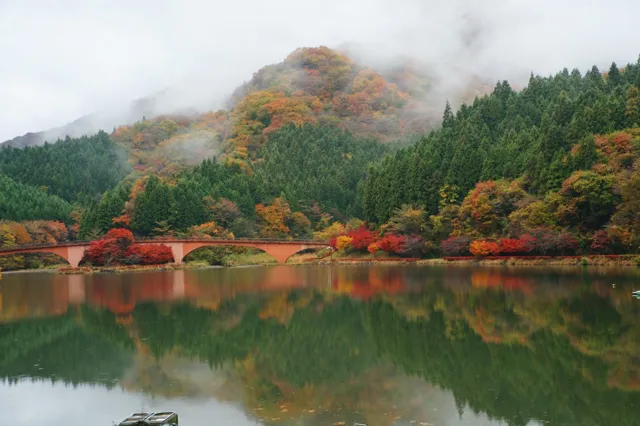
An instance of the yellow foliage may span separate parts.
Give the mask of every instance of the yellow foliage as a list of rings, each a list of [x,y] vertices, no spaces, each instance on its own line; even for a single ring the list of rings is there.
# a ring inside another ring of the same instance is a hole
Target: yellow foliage
[[[270,206],[259,204],[255,206],[255,210],[258,221],[261,225],[260,232],[261,236],[269,238],[274,238],[282,236],[282,234],[288,234],[290,230],[286,223],[287,219],[289,219],[291,212],[290,207],[286,200],[279,198],[275,198]]]
[[[326,241],[345,233],[346,232],[345,227],[342,223],[336,221],[322,231],[314,232],[314,239]]]
[[[336,242],[336,249],[339,251],[343,251],[351,247],[351,244],[353,240],[353,238],[345,235],[342,235],[337,237]]]

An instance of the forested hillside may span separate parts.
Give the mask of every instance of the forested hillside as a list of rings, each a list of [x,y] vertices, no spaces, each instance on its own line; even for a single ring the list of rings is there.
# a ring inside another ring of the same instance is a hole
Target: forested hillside
[[[0,172],[0,218],[4,220],[27,220],[38,219],[67,220],[72,209],[71,205],[57,196],[49,194],[44,190],[24,184],[15,181]]]
[[[399,151],[369,169],[364,187],[363,206],[366,220],[381,225],[388,221],[395,223],[410,212],[421,219],[420,232],[433,242],[448,239],[441,249],[450,254],[472,254],[576,252],[579,248],[599,252],[622,252],[639,250],[640,220],[637,203],[640,185],[640,129],[635,128],[640,122],[640,65],[630,65],[621,70],[613,63],[608,73],[602,74],[595,66],[582,77],[578,71],[564,71],[552,77],[531,77],[528,87],[521,92],[514,92],[507,82],[499,83],[492,94],[478,99],[470,106],[464,106],[454,115],[449,107],[445,110],[442,129],[431,133],[414,146]],[[554,240],[545,247],[534,247],[533,240]],[[519,244],[518,249],[499,247],[501,237],[508,244]],[[521,238],[534,239],[527,244]]]
[[[0,172],[19,182],[44,189],[49,193],[57,195],[71,202],[81,200],[99,198],[103,192],[116,186],[130,171],[124,150],[116,145],[104,131],[94,136],[74,139],[68,138],[53,144],[21,149],[8,147],[0,148]]]
[[[540,194],[559,189],[566,178],[575,170],[588,169],[598,160],[594,148],[593,136],[640,125],[640,65],[629,65],[621,72],[614,63],[604,76],[595,66],[583,76],[576,70],[570,73],[567,69],[552,77],[532,76],[528,85],[522,92],[514,92],[507,81],[498,84],[492,94],[475,100],[471,106],[463,105],[455,116],[449,107],[445,111],[441,130],[431,133],[414,146],[398,152],[378,167],[372,169],[366,184],[366,191],[370,196],[366,213],[368,220],[385,221],[394,209],[405,203],[416,203],[424,206],[430,214],[437,212],[441,188],[446,184],[454,187],[458,196],[463,196],[479,181],[522,178],[523,187],[531,193]]]
[[[322,46],[317,48],[302,48],[291,53],[283,62],[262,68],[246,83],[235,91],[228,104],[228,110],[191,117],[168,116],[145,119],[132,125],[118,127],[113,134],[114,140],[130,149],[130,157],[135,170],[148,173],[160,173],[167,176],[185,166],[197,163],[204,157],[218,156],[222,162],[236,163],[247,169],[259,157],[263,148],[279,128],[287,124],[312,124],[324,127],[340,127],[359,137],[373,137],[385,142],[423,133],[440,124],[433,111],[440,106],[440,100],[429,96],[433,82],[413,64],[399,63],[383,74],[356,61],[343,53]],[[471,99],[474,93],[485,93],[486,85],[474,80],[465,93],[451,94],[456,98]]]
[[[255,168],[255,175],[259,183],[262,197],[267,198],[282,195],[292,202],[292,207],[299,208],[308,203],[319,202],[325,209],[340,212],[348,217],[361,216],[362,212],[357,190],[368,164],[382,157],[384,153],[389,152],[388,145],[383,145],[372,139],[359,139],[350,134],[334,128],[306,125],[302,127],[289,126],[275,133],[264,149],[260,160]]]
[[[82,238],[95,238],[114,228],[127,228],[138,236],[252,237],[333,239],[331,244],[341,252],[385,252],[408,256],[531,254],[627,253],[640,251],[640,62],[619,69],[614,63],[604,74],[595,66],[583,75],[578,70],[561,72],[551,77],[531,76],[528,86],[517,92],[505,81],[498,83],[492,93],[454,111],[447,103],[440,128],[408,144],[413,136],[391,123],[408,123],[407,114],[415,104],[404,74],[400,87],[329,48],[299,49],[280,64],[265,67],[235,93],[228,110],[193,117],[165,116],[118,128],[109,137],[103,132],[91,138],[71,139],[39,148],[0,150],[0,172],[5,172],[2,220],[59,219]],[[402,143],[381,143],[390,135],[401,137]],[[128,156],[129,165],[122,161],[123,152]]]
[[[297,236],[309,237],[312,231],[327,225],[331,218],[346,220],[350,217],[357,216],[360,209],[357,189],[365,174],[366,167],[390,149],[375,140],[362,140],[346,132],[335,128],[306,125],[300,127],[289,125],[275,132],[270,143],[265,146],[250,174],[237,164],[205,160],[200,165],[175,175],[170,181],[163,181],[152,175],[148,180],[139,179],[131,188],[125,185],[105,194],[100,202],[86,213],[80,228],[81,235],[101,234],[112,228],[126,225],[140,235],[157,235],[169,232],[215,235],[224,235],[226,228],[237,236],[251,236],[257,233],[263,236],[284,237],[292,233]]]

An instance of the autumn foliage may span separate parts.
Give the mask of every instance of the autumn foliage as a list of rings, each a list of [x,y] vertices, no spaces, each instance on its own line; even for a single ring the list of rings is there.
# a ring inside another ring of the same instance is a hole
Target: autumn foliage
[[[127,263],[139,264],[144,265],[161,264],[170,263],[173,259],[172,251],[170,247],[162,244],[142,244],[140,245],[131,246],[127,252],[126,259]]]
[[[393,234],[387,234],[382,238],[377,243],[381,250],[387,253],[398,253],[402,250],[402,246],[404,241],[404,237]]]
[[[477,240],[471,242],[469,250],[475,256],[481,256],[498,255],[500,252],[500,245],[494,241],[486,240]]]
[[[165,245],[159,244],[151,244],[133,245],[134,239],[133,234],[128,230],[121,228],[115,228],[107,232],[103,237],[98,240],[92,241],[85,253],[85,260],[94,265],[105,266],[120,264],[141,264],[145,265],[169,263],[173,258],[171,248]]]
[[[366,225],[361,225],[360,227],[354,230],[347,232],[347,236],[351,237],[351,246],[355,249],[361,251],[367,250],[368,246],[377,241],[377,234],[371,230],[367,229]]]

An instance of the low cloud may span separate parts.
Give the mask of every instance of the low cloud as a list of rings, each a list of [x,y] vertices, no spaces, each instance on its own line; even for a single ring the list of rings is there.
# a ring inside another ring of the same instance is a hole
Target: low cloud
[[[539,2],[520,0],[441,0],[327,0],[320,2],[301,2],[292,0],[215,2],[200,0],[112,0],[39,2],[7,0],[0,3],[0,108],[0,141],[31,131],[38,131],[60,126],[89,113],[107,111],[123,113],[131,101],[171,88],[158,102],[158,110],[217,109],[229,93],[263,65],[279,62],[296,47],[324,45],[335,48],[349,42],[372,61],[384,64],[401,55],[415,58],[429,67],[443,93],[463,86],[472,76],[491,81],[508,78],[524,84],[529,73],[550,74],[565,67],[585,70],[594,63],[606,68],[614,60],[620,65],[635,61],[640,53],[634,20],[640,10],[640,3],[634,0],[603,1],[551,0]]]

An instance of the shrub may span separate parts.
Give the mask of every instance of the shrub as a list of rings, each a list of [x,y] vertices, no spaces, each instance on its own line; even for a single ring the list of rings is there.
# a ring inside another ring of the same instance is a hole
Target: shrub
[[[455,237],[451,237],[441,242],[441,248],[443,253],[448,256],[463,256],[468,254],[469,250],[470,238],[466,236],[457,236]]]
[[[163,264],[171,262],[173,258],[172,252],[170,247],[162,244],[143,244],[141,245],[131,246],[128,252],[126,253],[127,263],[135,263],[144,265]],[[135,260],[135,262],[130,262],[130,260]]]
[[[393,234],[387,234],[377,243],[381,250],[387,253],[400,253],[404,242],[404,237]]]
[[[483,256],[496,255],[500,253],[500,245],[494,241],[484,240],[477,240],[470,243],[470,252],[475,256]]]
[[[424,239],[420,236],[414,234],[404,238],[404,240],[400,248],[399,253],[405,256],[412,257],[418,257],[422,256],[425,252],[425,244]]]
[[[555,242],[555,252],[559,254],[566,255],[576,254],[580,244],[577,238],[573,235],[567,232],[563,232],[556,235],[554,240]]]
[[[134,238],[133,234],[129,230],[122,228],[113,228],[106,233],[101,239],[112,239],[116,240],[117,244],[121,246],[124,250],[128,247],[134,242]]]
[[[123,259],[125,253],[122,247],[116,239],[110,238],[112,239],[103,239],[92,241],[88,249],[86,250],[85,255],[86,259],[90,261],[93,265],[106,266],[117,263]]]
[[[352,243],[353,238],[345,235],[341,235],[343,236],[338,236],[335,240],[335,248],[339,251],[344,251],[350,248]]]
[[[368,246],[376,241],[377,237],[376,233],[367,229],[367,227],[363,224],[358,228],[354,230],[350,231],[346,234],[348,237],[352,238],[351,245],[354,249],[358,250],[363,251],[367,250]]]
[[[505,254],[526,254],[530,253],[535,250],[536,238],[528,234],[526,234],[516,239],[501,239],[499,242],[500,249],[500,253]]]

